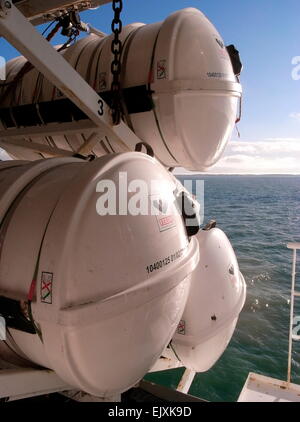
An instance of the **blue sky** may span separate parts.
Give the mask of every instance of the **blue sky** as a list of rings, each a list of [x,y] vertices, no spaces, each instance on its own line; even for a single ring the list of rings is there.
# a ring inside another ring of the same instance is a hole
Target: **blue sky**
[[[123,22],[126,24],[137,21],[147,23],[162,20],[174,11],[186,7],[197,7],[207,15],[217,28],[227,44],[234,43],[239,50],[244,64],[244,69],[241,79],[244,91],[243,118],[239,126],[240,140],[234,130],[232,141],[227,150],[223,159],[212,171],[221,172],[242,172],[245,168],[247,156],[253,161],[247,172],[300,172],[300,121],[300,79],[296,81],[292,79],[292,58],[300,55],[300,0],[228,0],[224,1],[202,0],[124,0]],[[111,5],[109,4],[96,10],[82,13],[82,19],[106,32],[110,32],[110,21],[112,17]],[[17,53],[1,38],[0,43],[0,54],[7,59],[14,57]],[[255,143],[254,148],[250,148],[249,143]],[[60,42],[59,36],[55,41]]]

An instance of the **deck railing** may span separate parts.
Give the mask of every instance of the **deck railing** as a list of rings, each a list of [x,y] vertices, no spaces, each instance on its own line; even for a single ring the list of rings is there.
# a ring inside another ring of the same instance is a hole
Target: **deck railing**
[[[297,252],[300,248],[300,242],[295,243],[288,243],[287,248],[293,250],[292,274],[291,300],[290,305],[290,320],[289,341],[288,364],[287,380],[289,384],[291,381],[292,354],[292,350],[293,340],[300,340],[300,336],[293,334],[294,316],[294,309],[295,297],[300,297],[300,291],[296,291],[296,268]]]

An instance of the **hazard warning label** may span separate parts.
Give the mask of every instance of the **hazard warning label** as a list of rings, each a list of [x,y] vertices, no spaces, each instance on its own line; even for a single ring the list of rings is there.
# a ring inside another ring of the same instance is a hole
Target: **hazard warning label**
[[[166,79],[167,77],[167,60],[159,60],[157,63],[157,79]]]
[[[185,321],[183,320],[181,320],[178,325],[177,329],[177,333],[183,335],[185,335]]]
[[[106,72],[102,72],[104,73],[100,73],[99,78],[99,88],[101,91],[106,90],[107,86],[107,84],[106,80],[107,80],[106,76]]]
[[[176,223],[175,219],[173,215],[159,215],[161,216],[156,216],[160,232],[167,230],[171,228],[176,227]]]
[[[44,303],[52,304],[52,298],[53,278],[53,273],[46,272],[42,272],[41,279],[41,301]]]

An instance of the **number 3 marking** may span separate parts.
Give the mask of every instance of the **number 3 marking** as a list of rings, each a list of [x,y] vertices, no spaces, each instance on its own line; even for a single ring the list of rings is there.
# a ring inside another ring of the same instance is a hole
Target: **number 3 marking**
[[[104,109],[103,111],[104,104],[102,100],[100,98],[98,101],[99,107],[98,113],[101,117],[104,113]]]

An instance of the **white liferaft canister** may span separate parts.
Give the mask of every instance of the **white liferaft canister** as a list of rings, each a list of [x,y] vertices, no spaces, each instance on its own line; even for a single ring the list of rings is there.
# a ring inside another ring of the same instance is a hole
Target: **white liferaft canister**
[[[120,36],[123,42],[122,67],[121,79],[126,115],[125,121],[141,139],[151,145],[157,158],[166,166],[171,167],[181,166],[191,170],[204,170],[218,161],[228,141],[236,120],[238,105],[241,98],[241,87],[234,73],[230,57],[219,33],[203,13],[193,7],[173,13],[163,22],[146,25],[134,24],[125,26]],[[63,150],[77,152],[96,128],[88,128],[88,119],[48,81],[34,69],[25,75],[12,89],[4,87],[0,91],[3,99],[0,111],[0,119],[3,129],[0,145],[16,158],[31,159],[40,158],[40,154],[47,157],[47,153],[25,150],[24,139],[48,146],[55,146]],[[111,98],[110,88],[112,80],[111,69],[112,56],[111,49],[112,36],[104,37],[90,36],[81,40],[62,54],[91,86],[109,103]],[[108,137],[99,135],[92,147],[91,152],[98,156],[109,153],[125,151],[130,145],[121,145]],[[24,64],[24,59],[15,59],[7,64],[7,81],[12,81]],[[45,136],[37,135],[36,130],[24,129],[24,125],[45,127]],[[9,139],[5,140],[5,129],[14,130],[14,142],[9,144]],[[22,139],[22,146],[17,145],[16,139]],[[11,90],[5,95],[6,89]],[[57,123],[61,129],[59,133]]]
[[[198,372],[205,372],[213,366],[226,349],[235,329],[239,315],[244,305],[246,296],[246,286],[244,278],[240,271],[234,251],[227,237],[223,231],[217,228],[213,228],[207,231],[201,230],[196,237],[199,243],[200,255],[200,260],[191,278],[191,287],[186,306],[176,333],[171,341],[172,348],[184,366]]]
[[[50,159],[32,163],[0,163],[1,221],[0,300],[7,305],[12,301],[20,304],[20,315],[11,315],[15,327],[8,326],[10,334],[8,341],[10,348],[23,359],[53,370],[71,386],[97,396],[107,397],[126,390],[140,380],[158,358],[172,337],[183,311],[188,293],[190,276],[198,261],[198,241],[194,238],[188,239],[182,219],[171,200],[175,186],[172,177],[156,160],[141,153],[127,153],[103,157],[89,163],[73,158]],[[170,201],[170,217],[161,224],[159,215],[99,215],[99,202],[108,203],[101,197],[107,193],[100,185],[104,181],[117,194],[116,203],[117,210],[122,195],[120,186],[128,183],[128,200],[133,200],[137,181],[142,181],[149,190],[147,201]],[[23,325],[33,326],[38,334],[31,333],[17,326],[19,319]],[[151,180],[159,180],[154,186],[150,192]]]

